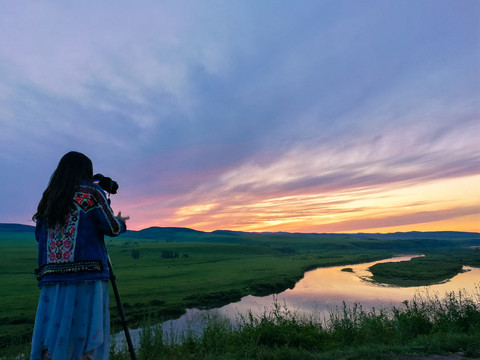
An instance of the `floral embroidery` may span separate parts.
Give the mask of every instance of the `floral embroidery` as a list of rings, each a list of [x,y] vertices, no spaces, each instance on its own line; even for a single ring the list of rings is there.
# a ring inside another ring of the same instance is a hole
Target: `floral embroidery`
[[[56,227],[48,229],[48,241],[47,246],[48,252],[47,263],[59,263],[73,261],[73,254],[79,219],[79,212],[77,208],[76,210],[71,211],[64,224],[54,226]]]
[[[83,211],[87,212],[89,209],[93,208],[96,204],[95,199],[93,195],[89,193],[79,192],[78,191],[75,195],[74,200],[77,205],[81,207]]]

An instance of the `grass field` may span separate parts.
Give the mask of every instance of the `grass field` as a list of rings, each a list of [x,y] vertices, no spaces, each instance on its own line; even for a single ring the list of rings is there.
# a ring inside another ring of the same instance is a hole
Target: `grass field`
[[[164,237],[156,233],[145,234],[146,238],[142,238],[137,234],[106,240],[129,325],[133,327],[139,326],[146,318],[160,321],[180,316],[188,307],[210,308],[216,307],[235,301],[248,294],[263,295],[280,292],[294,285],[303,275],[305,271],[316,267],[360,263],[388,257],[405,251],[421,253],[429,251],[426,245],[416,240],[401,240],[357,238],[345,236],[302,236],[271,234],[204,233],[187,231],[171,231]],[[29,341],[33,330],[34,316],[39,294],[33,272],[36,265],[36,243],[32,232],[0,232],[0,280],[3,285],[0,301],[0,354],[13,351],[15,347]],[[466,245],[462,240],[440,241],[429,247],[434,249]],[[115,331],[120,328],[113,296],[111,295],[112,325]]]
[[[207,359],[211,360],[242,359],[275,360],[290,359],[333,360],[367,360],[401,358],[431,354],[448,354],[461,352],[470,358],[478,358],[480,354],[480,294],[459,291],[447,294],[443,297],[418,296],[404,303],[403,308],[365,309],[358,305],[350,307],[344,306],[339,313],[331,313],[325,323],[314,316],[303,317],[278,303],[274,303],[271,310],[258,316],[246,316],[235,326],[220,317],[207,319],[206,328],[201,335],[187,334],[180,344],[170,341],[157,326],[143,328],[141,336],[141,346],[137,353],[140,360],[170,359]],[[129,356],[126,351],[112,352],[110,360],[128,360]]]
[[[372,279],[377,282],[401,286],[423,286],[438,283],[447,280],[461,272],[463,265],[476,267],[480,267],[480,249],[458,249],[446,251],[435,251],[424,257],[420,257],[414,258],[409,261],[386,263],[379,263],[369,268],[373,275]]]

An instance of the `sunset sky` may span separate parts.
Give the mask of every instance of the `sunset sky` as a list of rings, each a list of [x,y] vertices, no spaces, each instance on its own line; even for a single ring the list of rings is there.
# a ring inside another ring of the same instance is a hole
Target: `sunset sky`
[[[480,232],[480,0],[313,0],[283,1],[263,0],[201,1],[8,1],[0,0],[0,222],[29,224],[42,193],[62,154],[74,149],[92,158],[95,171],[111,177],[121,185],[118,194],[112,196],[112,207],[131,217],[128,227],[137,230],[151,226],[187,227],[205,231],[220,229],[251,231],[327,232],[375,232],[457,230]]]

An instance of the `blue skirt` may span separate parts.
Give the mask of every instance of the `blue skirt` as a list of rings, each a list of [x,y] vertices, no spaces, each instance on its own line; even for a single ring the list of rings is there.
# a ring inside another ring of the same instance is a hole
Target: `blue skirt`
[[[54,360],[80,360],[84,354],[93,360],[107,360],[109,356],[110,340],[110,319],[108,285],[107,281],[98,280],[70,283],[62,283],[47,285],[42,287],[36,315],[35,326],[33,334],[31,355],[30,360],[42,360],[42,352],[46,351],[46,356]]]

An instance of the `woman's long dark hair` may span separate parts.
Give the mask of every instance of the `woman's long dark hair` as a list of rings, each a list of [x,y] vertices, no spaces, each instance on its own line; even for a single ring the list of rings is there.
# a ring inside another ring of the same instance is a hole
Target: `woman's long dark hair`
[[[49,227],[53,227],[58,224],[64,224],[66,217],[73,207],[73,197],[78,187],[83,180],[91,182],[93,177],[93,168],[92,161],[82,153],[71,151],[63,156],[51,177],[48,185],[38,205],[37,211],[33,217],[34,222],[39,218],[45,218]]]

